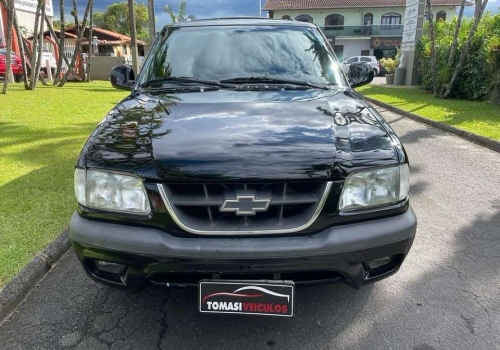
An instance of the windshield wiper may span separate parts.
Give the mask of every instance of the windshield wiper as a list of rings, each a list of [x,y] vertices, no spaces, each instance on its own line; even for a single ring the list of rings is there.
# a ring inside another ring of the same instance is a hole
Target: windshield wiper
[[[166,83],[171,83],[181,85],[196,83],[205,85],[214,86],[226,86],[215,80],[206,80],[194,77],[173,76],[167,77],[148,81],[140,85],[139,87],[142,88],[150,87],[154,85],[159,85],[161,86]],[[231,85],[227,87],[232,87]]]
[[[289,79],[279,77],[265,76],[259,76],[255,77],[240,77],[228,79],[221,80],[220,83],[232,83],[236,84],[255,83],[260,83],[283,84],[290,84],[302,86],[307,86],[313,88],[326,90],[330,90],[330,86],[326,84],[311,83],[311,82],[299,80]]]

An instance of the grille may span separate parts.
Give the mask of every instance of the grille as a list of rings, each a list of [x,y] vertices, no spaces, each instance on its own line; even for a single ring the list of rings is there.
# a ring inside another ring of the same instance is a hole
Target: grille
[[[238,234],[273,234],[297,232],[306,228],[311,225],[320,213],[331,187],[331,182],[320,181],[310,182],[252,183],[227,183],[183,184],[174,183],[164,184],[158,184],[159,191],[171,216],[180,227],[189,232],[199,234],[233,235]],[[249,206],[256,211],[248,210]]]

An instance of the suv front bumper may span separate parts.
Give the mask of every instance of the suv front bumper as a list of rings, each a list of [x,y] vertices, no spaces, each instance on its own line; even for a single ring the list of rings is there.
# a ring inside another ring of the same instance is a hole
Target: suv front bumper
[[[341,280],[354,287],[358,288],[365,284],[390,276],[398,270],[411,247],[416,231],[417,219],[411,207],[405,213],[390,217],[346,225],[331,227],[321,232],[307,236],[243,237],[210,237],[182,238],[173,236],[159,229],[96,221],[83,218],[75,212],[70,222],[70,234],[74,249],[84,268],[91,278],[99,282],[135,288],[149,281],[157,284],[174,285],[190,285],[207,278],[246,279],[288,279],[298,283],[313,283],[327,281]],[[124,265],[119,277],[99,270],[96,260]],[[371,260],[390,257],[386,265],[375,268],[369,268]]]

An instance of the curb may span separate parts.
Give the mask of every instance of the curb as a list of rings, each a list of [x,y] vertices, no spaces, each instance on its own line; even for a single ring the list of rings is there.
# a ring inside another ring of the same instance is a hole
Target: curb
[[[383,102],[364,96],[363,96],[366,100],[378,106],[407,117],[418,122],[429,125],[460,137],[474,143],[500,153],[500,142],[490,139],[486,137],[471,133],[467,131],[451,126],[447,124],[431,120],[420,116],[410,112],[408,112]]]
[[[21,271],[0,290],[0,325],[27,295],[33,287],[52,267],[71,246],[69,238],[69,229],[65,229],[58,237],[48,244],[44,250],[36,255]]]

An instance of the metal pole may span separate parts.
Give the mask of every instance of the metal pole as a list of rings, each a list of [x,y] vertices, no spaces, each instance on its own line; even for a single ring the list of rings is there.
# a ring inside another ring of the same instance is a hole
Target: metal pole
[[[129,9],[130,25],[131,37],[132,59],[132,67],[136,76],[139,72],[138,55],[137,43],[136,32],[135,9],[134,8],[134,0],[128,0]]]
[[[156,36],[156,32],[155,15],[154,0],[148,0],[148,5],[149,25],[149,29],[150,45],[152,44]]]
[[[259,0],[259,17],[262,17],[262,0]]]

